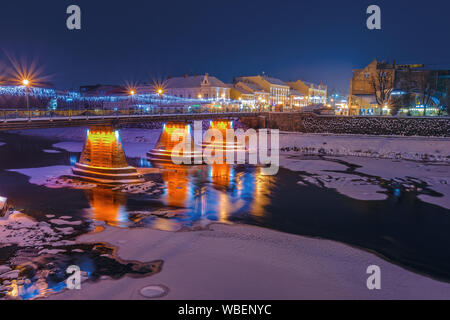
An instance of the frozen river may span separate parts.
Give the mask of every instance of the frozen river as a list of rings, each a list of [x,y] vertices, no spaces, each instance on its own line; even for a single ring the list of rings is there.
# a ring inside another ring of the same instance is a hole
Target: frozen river
[[[128,264],[116,256],[113,247],[106,245],[82,245],[74,242],[75,236],[103,230],[106,225],[131,229],[140,227],[170,232],[203,230],[214,222],[257,226],[297,235],[333,240],[371,252],[388,261],[414,272],[446,282],[450,281],[450,210],[439,204],[442,194],[421,176],[411,176],[409,171],[395,176],[384,175],[376,171],[386,165],[398,172],[412,165],[388,160],[375,160],[345,157],[283,155],[282,167],[276,176],[263,176],[257,167],[220,165],[189,167],[165,167],[162,173],[149,176],[151,183],[138,190],[114,190],[97,187],[84,189],[60,188],[48,182],[61,174],[70,173],[70,167],[77,159],[82,144],[76,141],[71,148],[59,148],[56,139],[12,134],[0,134],[0,195],[8,198],[15,208],[34,218],[38,225],[28,228],[50,227],[54,240],[36,245],[34,236],[9,246],[6,236],[19,237],[4,226],[0,250],[0,265],[13,269],[18,266],[27,266],[22,274],[27,275],[30,281],[1,278],[4,295],[14,283],[14,294],[28,299],[64,290],[64,271],[67,266],[78,262],[86,266],[86,276],[95,281],[103,277],[120,278],[126,275],[145,276],[160,272],[159,261],[138,262],[128,271],[122,267]],[[130,164],[144,168],[152,165],[139,155],[139,150],[147,150],[149,146],[128,145],[124,142],[125,150],[134,148],[134,152],[128,152]],[[448,166],[433,165],[428,168],[433,175],[447,180]],[[46,271],[49,260],[54,267]]]

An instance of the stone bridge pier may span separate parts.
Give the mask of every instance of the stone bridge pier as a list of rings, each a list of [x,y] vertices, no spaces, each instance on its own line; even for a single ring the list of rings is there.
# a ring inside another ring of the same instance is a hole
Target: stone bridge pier
[[[111,126],[92,126],[87,132],[86,139],[79,162],[75,164],[72,170],[75,177],[90,182],[109,185],[113,184],[134,183],[144,182],[142,176],[140,176],[135,168],[128,165],[120,138],[120,131]]]

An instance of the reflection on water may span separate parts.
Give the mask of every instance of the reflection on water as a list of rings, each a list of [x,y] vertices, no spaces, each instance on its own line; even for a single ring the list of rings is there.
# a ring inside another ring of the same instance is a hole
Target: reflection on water
[[[189,177],[190,173],[188,171],[189,167],[185,166],[177,165],[165,164],[160,164],[163,170],[162,177],[164,183],[165,189],[163,195],[163,200],[166,205],[170,207],[178,207],[183,208],[187,207],[188,203],[187,202],[191,192],[192,186]]]
[[[122,193],[113,191],[112,189],[97,187],[97,188],[86,190],[86,194],[91,206],[94,220],[103,221],[114,226],[121,225],[121,222],[125,222],[128,221],[128,215],[125,208],[126,200],[126,196]]]
[[[26,252],[18,253],[18,257],[12,260],[20,260],[15,262],[16,266],[15,270],[19,270],[19,277],[10,281],[9,290],[6,295],[12,298],[32,299],[39,297],[44,297],[54,293],[60,292],[66,288],[66,280],[68,276],[66,273],[68,266],[75,265],[80,266],[82,279],[93,281],[97,281],[102,277],[107,277],[113,279],[119,279],[128,275],[134,277],[145,277],[156,273],[160,271],[162,266],[162,261],[158,260],[149,262],[141,262],[122,260],[116,257],[116,249],[104,244],[81,244],[69,246],[59,247],[56,254],[40,254],[38,250],[29,249],[21,250]],[[6,294],[0,291],[0,298]]]
[[[212,221],[229,222],[235,216],[251,211],[257,216],[264,216],[264,206],[270,202],[268,197],[271,178],[260,174],[259,168],[240,166],[233,166],[226,164],[217,164],[197,166],[187,166],[162,163],[157,165],[162,169],[160,186],[161,192],[158,196],[143,194],[145,195],[128,194],[108,188],[99,187],[85,191],[91,207],[92,218],[116,226],[149,226],[164,230],[176,230],[183,226],[203,225]]]

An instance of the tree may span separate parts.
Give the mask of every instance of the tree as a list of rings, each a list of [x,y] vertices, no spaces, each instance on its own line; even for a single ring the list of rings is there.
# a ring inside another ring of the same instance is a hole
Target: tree
[[[409,109],[410,109],[414,95],[413,91],[417,85],[415,84],[414,77],[412,70],[408,68],[407,70],[397,71],[396,76],[396,88],[400,91],[395,95],[391,93],[390,107],[394,115],[398,114],[399,111],[404,108],[408,110],[408,115],[410,115]]]
[[[440,104],[447,113],[447,115],[449,115],[450,117],[450,87],[447,87],[445,93],[443,93],[440,99]]]
[[[371,83],[377,104],[381,107],[387,105],[390,99],[391,93],[393,89],[393,73],[383,69],[378,69],[373,76],[372,74]]]
[[[435,83],[435,77],[431,76],[431,72],[426,71],[422,72],[418,78],[418,89],[420,96],[420,101],[424,109],[423,114],[423,116],[426,116],[426,112],[427,106],[431,105],[433,94],[434,94],[436,90],[434,89],[436,88]]]
[[[404,108],[409,110],[409,106],[410,107],[413,94],[411,92],[407,91],[402,91],[404,92],[394,97],[394,95],[392,95],[390,100],[389,101],[389,105],[391,110],[391,114],[394,115],[398,115],[399,111]],[[408,114],[409,116],[409,111]]]

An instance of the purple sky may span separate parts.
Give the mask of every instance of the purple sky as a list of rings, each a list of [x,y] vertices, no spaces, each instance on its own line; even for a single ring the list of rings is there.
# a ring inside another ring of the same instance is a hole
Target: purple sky
[[[64,1],[5,1],[0,2],[0,45],[4,52],[18,58],[38,61],[55,85],[60,88],[75,88],[84,84],[123,84],[127,82],[145,81],[190,73],[200,74],[207,72],[229,83],[234,76],[258,74],[262,72],[285,80],[302,79],[313,82],[322,81],[329,86],[329,90],[347,91],[352,69],[363,67],[375,58],[395,60],[399,63],[423,63],[431,67],[450,69],[450,51],[449,30],[450,2],[441,0],[413,1],[352,1],[348,0],[294,1],[241,0],[215,1],[142,1],[136,0],[118,1],[88,0]],[[377,3],[382,9],[382,31],[369,31],[366,27],[366,7]],[[66,7],[72,4],[80,5],[82,12],[82,31],[69,31],[66,27]],[[0,52],[0,64],[8,64],[5,55]]]

